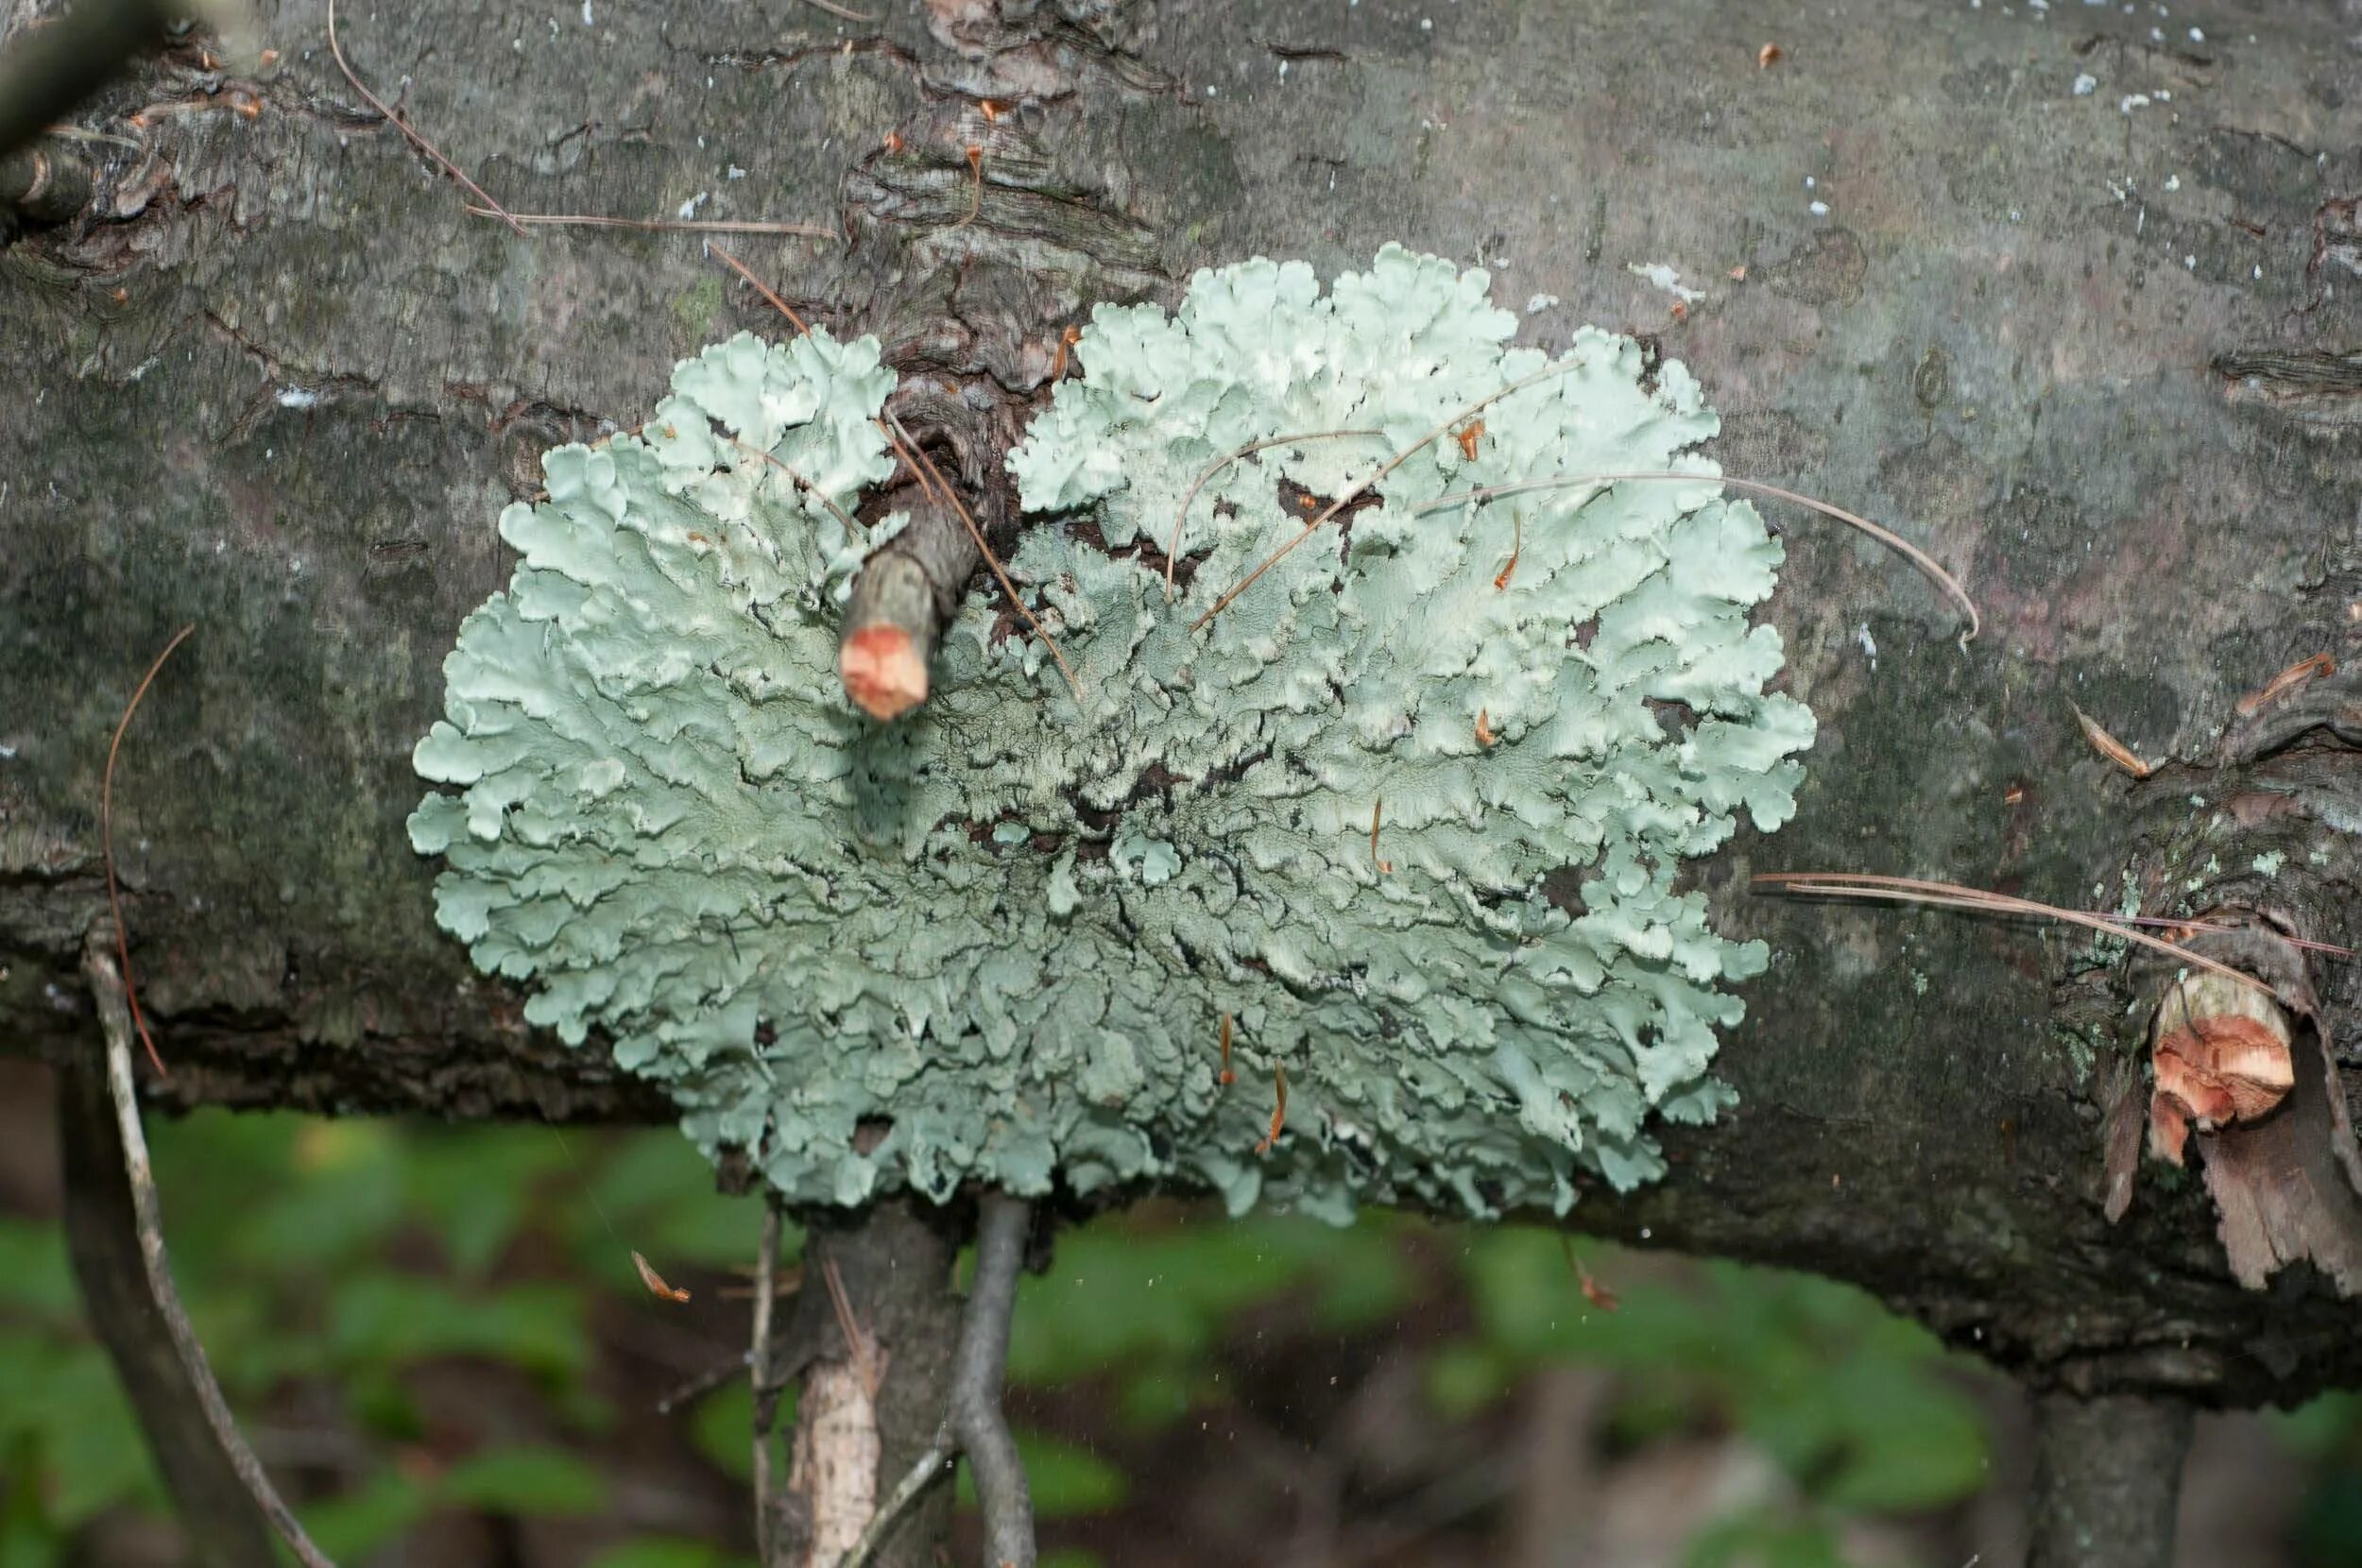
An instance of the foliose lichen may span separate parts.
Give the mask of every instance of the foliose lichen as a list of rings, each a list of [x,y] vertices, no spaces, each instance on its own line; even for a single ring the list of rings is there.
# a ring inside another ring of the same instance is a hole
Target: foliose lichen
[[[1077,348],[1080,364],[1009,463],[1035,524],[1010,570],[1080,676],[1081,699],[988,594],[972,593],[939,648],[930,704],[890,727],[861,717],[836,684],[836,598],[864,548],[779,469],[712,433],[766,450],[844,505],[890,469],[871,418],[893,383],[872,342],[732,340],[678,367],[672,396],[640,435],[547,455],[548,501],[504,512],[502,533],[524,555],[510,588],[471,616],[446,666],[449,715],[417,749],[419,773],[462,793],[429,794],[410,822],[419,851],[445,856],[437,914],[485,969],[536,983],[526,1015],[575,1043],[601,1029],[625,1066],[662,1081],[706,1150],[744,1150],[791,1200],[852,1203],[897,1185],[940,1197],[973,1177],[1022,1193],[1169,1179],[1342,1216],[1357,1199],[1566,1209],[1584,1170],[1626,1188],[1663,1171],[1650,1117],[1704,1121],[1731,1099],[1708,1065],[1765,949],[1720,937],[1676,870],[1726,842],[1742,809],[1767,830],[1789,816],[1811,715],[1763,687],[1781,662],[1777,633],[1747,618],[1772,587],[1781,546],[1690,449],[1717,428],[1691,377],[1622,338],[1584,330],[1555,373],[1502,400],[1385,475],[1372,502],[1309,539],[1200,631],[1191,623],[1328,497],[1467,405],[1549,365],[1485,298],[1485,277],[1393,247],[1323,296],[1309,267],[1258,261],[1197,275],[1179,311],[1101,307]],[[1584,486],[1419,509],[1475,485],[1671,465],[1699,472],[1691,484]],[[1169,605],[1162,551],[1184,490],[1234,446],[1326,428],[1378,433],[1271,446],[1218,474],[1191,507]],[[1275,1066],[1287,1077],[1286,1131],[1263,1154]],[[1228,1014],[1238,1082],[1222,1084],[1216,1041]]]

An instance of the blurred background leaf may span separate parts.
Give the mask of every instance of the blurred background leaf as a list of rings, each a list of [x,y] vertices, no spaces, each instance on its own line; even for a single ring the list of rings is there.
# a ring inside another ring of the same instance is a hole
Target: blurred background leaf
[[[1977,1553],[1994,1568],[2020,1559],[2026,1413],[2016,1390],[1856,1290],[1808,1277],[1633,1252],[1532,1229],[1459,1227],[1378,1214],[1344,1230],[1267,1214],[1230,1223],[1206,1208],[1157,1201],[1060,1234],[1050,1270],[1025,1280],[1011,1349],[1012,1406],[1053,1568],[1161,1568],[1241,1559],[1292,1568],[1583,1562],[1605,1568],[1955,1568]],[[153,1128],[169,1239],[195,1321],[258,1447],[338,1561],[463,1568],[749,1568],[747,1389],[733,1379],[659,1416],[658,1401],[741,1358],[757,1206],[715,1195],[711,1169],[676,1133],[440,1128],[209,1112]],[[0,1568],[171,1564],[175,1539],[131,1415],[82,1319],[55,1219],[56,1193],[22,1176],[0,1194]],[[2245,1501],[2235,1538],[2184,1526],[2210,1561],[2362,1568],[2362,1399],[2337,1395],[2269,1423],[2222,1417],[2194,1461]],[[0,1099],[0,1136],[46,1137],[39,1082]],[[683,1306],[650,1299],[629,1263],[635,1247],[693,1297]],[[1576,1262],[1621,1302],[1609,1311],[1580,1289]]]

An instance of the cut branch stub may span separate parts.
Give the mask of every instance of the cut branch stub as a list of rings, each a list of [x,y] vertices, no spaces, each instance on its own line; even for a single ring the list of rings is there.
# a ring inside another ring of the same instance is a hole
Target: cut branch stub
[[[2250,912],[2239,926],[2200,924],[2187,940],[2195,950],[2260,977],[2282,1000],[2211,975],[2182,975],[2158,985],[2159,1007],[2152,1048],[2151,1152],[2182,1164],[2192,1132],[2232,1274],[2249,1289],[2262,1289],[2281,1268],[2303,1260],[2322,1270],[2342,1297],[2362,1296],[2362,1165],[2319,1003],[2309,980],[2304,952],[2279,929]],[[2107,1207],[2112,1219],[2124,1209],[2112,1196]]]
[[[929,664],[942,627],[949,622],[981,556],[970,535],[951,509],[930,498],[915,504],[907,526],[866,560],[853,583],[842,625],[838,657],[839,673],[847,697],[872,718],[890,722],[924,703],[930,690]]]
[[[2158,1008],[2151,1053],[2155,1079],[2150,1106],[2151,1152],[2180,1166],[2190,1126],[2205,1132],[2263,1117],[2284,1101],[2294,1082],[2291,1024],[2283,1007],[2255,987],[2203,973],[2176,982]]]

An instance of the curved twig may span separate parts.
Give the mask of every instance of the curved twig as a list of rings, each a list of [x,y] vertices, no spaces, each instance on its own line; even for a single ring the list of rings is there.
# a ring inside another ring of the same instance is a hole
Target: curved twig
[[[1460,410],[1339,495],[1320,515],[1307,523],[1301,533],[1273,553],[1228,590],[1190,626],[1192,633],[1201,629],[1272,567],[1277,564],[1353,501],[1406,461],[1484,409],[1523,389],[1578,367],[1583,361],[1571,357],[1499,388]]]
[[[1837,505],[1768,483],[1718,474],[1692,473],[1675,469],[1566,474],[1478,488],[1419,503],[1412,509],[1417,513],[1567,486],[1589,484],[1602,486],[1634,481],[1687,481],[1729,486],[1789,502],[1852,526],[1903,554],[1958,603],[1969,619],[1969,629],[1962,640],[1974,640],[1982,627],[1978,610],[1958,581],[1926,553],[1889,529]]]
[[[101,827],[103,862],[121,972],[130,1017],[150,1062],[160,1077],[169,1077],[139,1008],[128,946],[128,929],[123,915],[111,840],[111,786],[120,742],[134,714],[163,664],[195,629],[195,622],[183,626],[158,655],[125,707],[110,744],[102,778]]]
[[[125,980],[102,942],[94,936],[85,945],[83,967],[94,997],[106,1044],[108,1086],[117,1120],[147,1287],[183,1370],[218,1443],[265,1517],[305,1568],[335,1568],[332,1560],[317,1547],[279,1493],[240,1432],[178,1294],[161,1231],[160,1204],[137,1102],[129,1048],[131,1031]]]
[[[1203,469],[1192,482],[1178,508],[1167,554],[1164,588],[1169,605],[1175,595],[1174,571],[1188,514],[1196,495],[1211,478],[1227,467],[1247,455],[1273,447],[1311,439],[1381,436],[1382,431],[1340,429],[1294,433],[1272,437],[1236,448]]]
[[[1028,1482],[1001,1406],[1009,1332],[1032,1220],[1031,1204],[1002,1192],[987,1192],[981,1197],[976,1265],[953,1367],[947,1416],[933,1443],[879,1507],[864,1532],[837,1568],[864,1568],[902,1516],[934,1484],[951,1474],[952,1460],[965,1455],[970,1465],[984,1518],[984,1568],[1036,1568],[1037,1554]]]

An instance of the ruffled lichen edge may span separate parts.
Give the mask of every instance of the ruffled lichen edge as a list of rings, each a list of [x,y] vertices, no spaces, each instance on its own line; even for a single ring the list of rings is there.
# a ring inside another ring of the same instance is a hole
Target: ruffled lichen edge
[[[1473,274],[1392,247],[1325,295],[1305,266],[1257,262],[1198,275],[1179,312],[1102,307],[1076,350],[1081,364],[1010,462],[1027,505],[1064,514],[1029,531],[1012,568],[1082,676],[1079,702],[987,595],[973,593],[945,639],[928,707],[893,727],[861,719],[834,684],[834,595],[861,549],[779,470],[710,433],[768,449],[847,506],[889,469],[871,416],[892,383],[872,342],[732,340],[688,363],[641,435],[549,453],[550,498],[502,518],[523,559],[512,587],[471,616],[446,668],[449,716],[419,748],[420,772],[463,793],[429,795],[411,823],[419,849],[446,856],[437,912],[486,969],[535,982],[528,1016],[575,1041],[604,1030],[625,1065],[662,1081],[707,1151],[744,1150],[790,1199],[851,1203],[901,1185],[940,1197],[972,1177],[1025,1193],[1174,1180],[1340,1215],[1358,1200],[1565,1209],[1585,1171],[1627,1187],[1662,1172],[1650,1117],[1705,1120],[1729,1099],[1708,1068],[1764,949],[1718,936],[1700,895],[1673,890],[1679,863],[1725,844],[1742,808],[1765,829],[1788,816],[1811,716],[1763,687],[1780,664],[1778,634],[1748,618],[1772,587],[1781,547],[1690,450],[1715,428],[1693,380],[1623,338],[1580,332],[1561,372],[1489,408],[1472,440],[1444,440],[1388,475],[1377,503],[1273,571],[1201,633],[1190,623],[1302,520],[1299,490],[1330,497],[1454,410],[1545,366]],[[1475,484],[1671,463],[1701,480],[1416,510]],[[1267,449],[1217,476],[1192,508],[1171,606],[1160,551],[1184,489],[1219,452],[1293,430],[1382,433]],[[1286,1129],[1264,1155],[1275,1066],[1290,1082]],[[1238,1082],[1219,1082],[1218,1028],[1232,1016]]]

